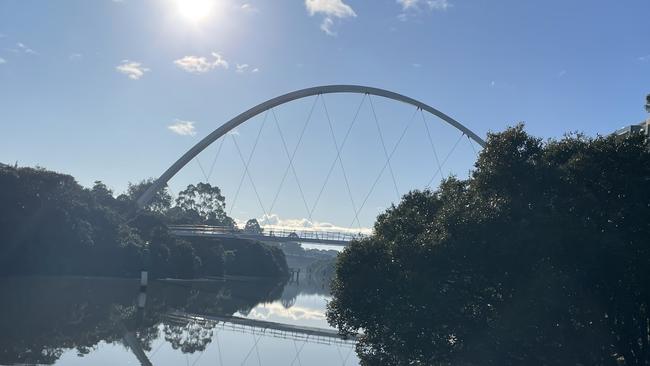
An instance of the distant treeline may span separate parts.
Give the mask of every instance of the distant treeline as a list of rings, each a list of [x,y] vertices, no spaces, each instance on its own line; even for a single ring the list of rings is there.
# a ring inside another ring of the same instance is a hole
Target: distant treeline
[[[234,221],[225,214],[225,199],[218,188],[205,183],[189,186],[179,194],[174,203],[166,189],[157,194],[150,205],[143,210],[138,210],[135,201],[152,182],[151,180],[129,185],[127,192],[116,197],[103,183],[98,181],[89,189],[78,184],[73,177],[39,168],[23,168],[0,165],[0,275],[31,274],[52,274],[108,276],[136,276],[142,268],[148,268],[153,277],[191,278],[206,275],[220,276],[224,273],[255,276],[282,277],[289,273],[283,253],[278,249],[247,240],[181,239],[170,234],[166,224],[205,224],[234,226]]]

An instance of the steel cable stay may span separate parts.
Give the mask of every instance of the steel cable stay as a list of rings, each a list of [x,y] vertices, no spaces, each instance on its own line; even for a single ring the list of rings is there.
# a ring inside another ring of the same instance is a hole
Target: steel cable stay
[[[312,105],[307,119],[304,124],[302,129],[297,143],[295,147],[291,156],[290,163],[293,163],[294,158],[301,143],[308,124],[310,121],[313,114],[314,109],[320,95],[317,95]],[[272,202],[271,207],[269,211],[272,212],[282,187],[290,169],[291,165],[288,165],[284,173],[277,191]]]
[[[257,195],[257,191],[248,172],[248,166],[256,149],[258,143],[264,126],[268,116],[268,111],[267,111],[261,124],[259,129],[251,152],[247,161],[244,159],[240,149],[233,134],[231,136],[239,155],[241,160],[244,165],[244,170],[234,197],[233,202],[228,214],[230,217],[234,208],[240,192],[244,179],[248,175],[249,179]],[[258,200],[263,211],[265,215],[266,213],[264,207],[258,195]]]
[[[225,141],[225,139],[221,139],[221,141],[217,149],[217,151],[214,158],[209,171],[208,175],[208,179],[210,179],[214,170],[215,165],[218,158],[220,154]]]
[[[358,215],[366,204],[368,199],[374,190],[377,184],[387,167],[389,162],[413,121],[420,107],[417,107],[401,134],[394,147],[388,157],[386,162],[380,171],[377,177],[373,183],[368,193],[365,197],[359,209],[355,214],[358,222]],[[352,226],[354,222],[354,218],[353,220],[350,226]]]
[[[335,345],[336,348],[340,359],[342,363],[342,366],[344,366],[346,365],[349,358],[353,349],[353,348],[348,349],[347,353],[345,357],[343,357],[343,355],[341,352],[340,347],[339,345]]]
[[[259,335],[256,339],[255,334],[252,334],[254,341],[253,345],[243,360],[240,365],[244,365],[254,350],[256,350],[259,341],[263,336],[264,335]],[[259,353],[257,353],[258,359],[258,363],[262,364],[259,358]]]
[[[217,348],[219,364],[221,366],[223,366],[222,353],[219,338],[218,332],[215,332],[215,337]]]
[[[438,168],[438,172],[442,170],[442,167],[440,163],[439,158],[434,145],[433,140],[430,133],[430,130],[426,121],[426,117],[424,115],[424,111],[420,110],[422,118],[423,123],[427,134],[428,140],[432,149],[434,156]]]
[[[297,342],[298,341],[294,340],[293,339],[294,349],[296,352],[297,355],[299,352],[298,345],[297,347]],[[298,364],[300,366],[302,366],[301,362],[299,357],[297,358]]]
[[[440,168],[433,176],[429,181],[425,187],[431,187],[431,185],[435,179],[438,174],[441,174],[442,168],[446,163],[453,152],[454,152],[458,145],[464,135],[462,132],[459,137],[456,141],[452,148],[448,153],[442,163]]]
[[[202,165],[199,160],[199,159],[198,155],[194,160],[196,161],[202,173],[204,178],[205,178],[206,183],[208,182],[208,178],[206,173]]]
[[[192,366],[195,366],[200,359],[201,359],[205,352],[205,350],[203,350],[203,352],[202,350],[196,359],[192,364]]]
[[[334,145],[337,152],[337,157],[343,174],[344,180],[351,204],[352,204],[352,209],[354,210],[357,223],[361,230],[361,225],[358,219],[358,214],[356,214],[356,207],[350,187],[348,178],[342,160],[341,155],[341,151],[339,148],[333,128],[330,116],[326,105],[324,96],[321,97],[323,106],[326,116]]]
[[[267,212],[265,209],[253,179],[250,173],[248,167],[249,162],[250,164],[250,159],[246,162],[241,151],[237,142],[234,136],[231,136],[235,145],[236,149],[241,160],[244,165],[244,173],[248,178],[254,191],[255,195],[262,210],[264,215],[268,216]],[[234,202],[231,208],[231,213],[234,206]],[[254,147],[252,152],[256,149]],[[241,189],[241,182],[240,187]],[[238,190],[239,193],[239,187]]]
[[[368,96],[369,102],[377,129],[379,137],[384,154],[385,158],[389,161],[388,155],[383,135],[378,119],[371,96]],[[393,183],[396,195],[397,200],[399,200],[400,196],[398,187],[394,173],[391,164],[389,162],[388,167]]]
[[[475,157],[478,157],[478,153],[475,147],[474,146],[474,145],[469,137],[468,136],[468,140],[470,147],[471,147],[473,152],[474,152]]]
[[[305,341],[297,351],[295,356],[293,360],[290,365],[291,366],[293,366],[295,363],[299,358],[300,354],[302,351],[304,347],[307,343],[307,340],[305,340]]]
[[[305,127],[301,133],[299,140],[292,154],[290,154],[281,128],[278,121],[277,116],[273,108],[272,111],[272,116],[273,114],[275,124],[278,130],[285,153],[289,162],[287,170],[286,170],[276,195],[273,200],[272,207],[275,205],[277,198],[288,173],[289,169],[292,171],[298,187],[300,195],[308,215],[309,215],[309,206],[306,200],[303,189],[293,164],[294,157],[298,147],[301,141],[309,119],[305,122]],[[268,211],[272,214],[272,208]],[[312,217],[309,217],[310,222]],[[311,112],[309,116],[311,118]]]
[[[322,185],[312,208],[310,212],[310,216],[312,216],[318,204],[335,166],[338,160],[338,156],[336,156],[330,165],[328,172]],[[347,130],[340,147],[340,151],[344,148],[350,133],[358,117],[360,110],[363,105],[366,98],[367,94],[363,94],[363,98],[362,98],[360,103],[356,110],[355,114]]]

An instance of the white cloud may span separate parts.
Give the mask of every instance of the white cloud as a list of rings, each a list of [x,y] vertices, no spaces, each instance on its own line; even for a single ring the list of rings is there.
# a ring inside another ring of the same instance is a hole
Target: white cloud
[[[356,17],[356,14],[352,8],[341,0],[305,0],[305,4],[308,11],[310,15],[314,15],[318,13],[321,13],[327,16],[331,16],[339,18]]]
[[[259,12],[259,9],[251,4],[249,3],[243,3],[245,4],[241,5],[241,9],[246,12],[252,13],[256,13]]]
[[[332,29],[334,22],[330,17],[326,17],[321,24],[320,29],[327,34],[331,36],[335,36],[337,33],[334,31]]]
[[[454,6],[449,0],[396,0],[398,4],[402,6],[402,12],[397,16],[400,21],[405,21],[409,19],[409,17],[416,15],[426,10],[431,11],[445,11]]]
[[[294,230],[298,231],[302,230],[317,231],[323,231],[338,232],[352,234],[356,234],[360,233],[368,235],[372,232],[372,228],[348,228],[334,225],[334,224],[326,222],[311,221],[305,218],[295,219],[281,219],[277,214],[272,214],[270,215],[263,215],[262,218],[258,218],[258,222],[267,230]]]
[[[195,122],[191,121],[186,121],[175,119],[173,124],[168,126],[168,129],[175,133],[179,135],[186,136],[195,136],[196,134],[195,125],[194,127]]]
[[[259,68],[255,68],[250,72],[255,73],[257,73],[261,70]]]
[[[259,306],[251,310],[247,315],[247,317],[257,319],[269,321],[276,321],[276,322],[284,320],[295,321],[299,320],[318,321],[325,321],[326,317],[324,311],[300,306],[294,306],[287,308],[278,303],[272,303]]]
[[[73,53],[69,55],[69,60],[72,61],[78,60],[82,58],[84,56],[80,53]]]
[[[28,47],[24,44],[20,42],[19,42],[16,44],[19,50],[27,54],[37,55],[38,53],[32,49]]]
[[[4,59],[5,58],[0,57],[0,64],[4,64],[8,62]]]
[[[642,62],[650,61],[650,54],[648,55],[638,57],[638,60]]]
[[[447,0],[429,0],[427,1],[426,1],[428,8],[434,10],[447,10],[447,9],[452,7],[453,5]]]
[[[249,65],[247,64],[236,64],[236,72],[239,73],[244,73],[249,67]]]
[[[226,69],[230,68],[228,63],[221,55],[215,52],[213,52],[211,53],[215,60],[213,63],[215,66],[216,67],[222,67]]]
[[[215,52],[212,52],[213,59],[209,59],[205,57],[199,56],[194,56],[190,55],[174,61],[174,65],[175,64],[182,69],[187,72],[194,73],[205,73],[215,68],[222,67],[220,68],[228,69],[229,65],[227,61],[219,54]]]
[[[320,29],[329,35],[336,35],[335,30],[333,32],[334,18],[339,18],[339,19],[351,17],[356,17],[357,15],[352,8],[341,0],[305,0],[305,5],[310,16],[317,14],[323,14],[324,18],[320,26]]]
[[[136,62],[127,60],[123,60],[121,65],[116,66],[116,70],[121,73],[126,75],[133,80],[137,80],[144,76],[145,72],[149,72],[150,70],[142,65],[140,62]]]

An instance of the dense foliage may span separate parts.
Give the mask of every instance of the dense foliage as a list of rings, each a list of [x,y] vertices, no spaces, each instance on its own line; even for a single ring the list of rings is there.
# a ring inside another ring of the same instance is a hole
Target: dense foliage
[[[650,155],[642,135],[628,138],[569,136],[558,141],[544,141],[531,137],[520,126],[490,136],[469,179],[448,179],[435,191],[414,191],[404,196],[401,202],[378,217],[373,236],[348,247],[338,260],[328,320],[344,332],[364,331],[356,349],[364,365],[648,365],[650,361],[649,337],[650,311]]]
[[[138,210],[135,201],[152,182],[151,180],[129,185],[127,192],[117,197],[102,183],[97,181],[91,189],[82,188],[71,176],[40,169],[11,167],[0,164],[0,275],[19,274],[71,274],[113,276],[135,276],[146,266],[154,277],[170,277],[189,278],[205,275],[222,276],[227,265],[222,241],[195,238],[183,240],[171,234],[165,225],[173,223],[208,224],[234,227],[234,221],[224,213],[225,199],[218,188],[202,183],[180,192],[174,206],[167,190],[160,191],[145,210]],[[228,260],[240,263],[239,273],[248,268],[255,268],[254,275],[267,276],[286,276],[288,272],[284,256],[260,243],[245,241],[241,248],[229,242]]]

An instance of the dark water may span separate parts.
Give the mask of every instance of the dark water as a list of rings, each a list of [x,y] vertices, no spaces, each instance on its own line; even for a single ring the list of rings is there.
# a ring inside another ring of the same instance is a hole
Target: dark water
[[[144,309],[138,308],[139,280],[66,277],[15,277],[0,279],[0,364],[119,365],[354,365],[358,363],[352,342],[330,337],[304,333],[305,327],[329,329],[324,314],[328,294],[323,283],[305,281],[287,284],[270,281],[151,281],[147,289]],[[295,330],[277,329],[265,322],[295,325]]]

